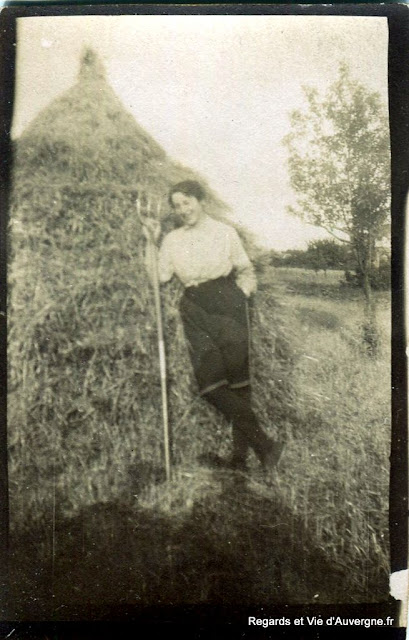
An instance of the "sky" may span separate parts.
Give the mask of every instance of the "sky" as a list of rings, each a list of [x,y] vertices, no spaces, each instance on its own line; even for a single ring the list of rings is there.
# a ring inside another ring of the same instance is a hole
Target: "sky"
[[[303,85],[313,86],[324,92],[335,79],[341,60],[349,64],[354,78],[380,94],[387,102],[387,19],[382,17],[320,16],[152,16],[79,16],[19,18],[18,25],[16,91],[12,136],[17,138],[33,118],[56,97],[76,82],[81,54],[85,46],[90,46],[98,53],[105,66],[109,83],[140,125],[148,131],[173,159],[200,172],[232,210],[232,217],[252,230],[264,246],[276,249],[305,248],[310,240],[327,236],[324,232],[303,223],[286,212],[286,207],[296,201],[289,183],[286,151],[281,139],[290,131],[289,116],[293,109],[305,108]]]

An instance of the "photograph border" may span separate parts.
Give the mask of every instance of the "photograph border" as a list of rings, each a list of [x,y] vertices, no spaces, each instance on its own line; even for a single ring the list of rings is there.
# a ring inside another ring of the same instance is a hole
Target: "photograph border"
[[[7,220],[10,173],[12,165],[10,136],[15,78],[16,22],[20,17],[84,15],[206,15],[219,14],[234,15],[377,16],[387,18],[389,27],[388,79],[391,152],[392,230],[392,367],[391,379],[392,399],[392,430],[389,517],[391,573],[407,570],[408,510],[407,366],[406,353],[405,263],[406,201],[409,184],[409,31],[408,6],[401,4],[341,4],[329,5],[221,3],[207,3],[191,4],[184,3],[102,4],[63,4],[53,5],[28,3],[23,6],[5,6],[0,15],[0,82],[2,89],[0,96],[1,142],[2,155],[0,185],[0,376],[1,394],[0,398],[1,464],[0,502],[3,506],[0,533],[0,582],[3,597],[3,624],[17,624],[7,618],[8,498],[7,463]],[[104,623],[87,621],[84,626],[86,637],[91,633],[116,635],[121,625],[121,633],[127,633],[127,624],[135,625],[137,630],[161,623],[167,625],[180,625],[186,629],[223,629],[227,634],[234,628],[248,638],[249,628],[245,628],[247,612],[240,607],[230,611],[213,607],[183,607],[183,611],[170,607],[146,608],[138,612],[128,610]],[[399,603],[391,598],[383,603],[367,604],[278,606],[270,608],[268,614],[274,617],[284,611],[291,616],[308,615],[344,615],[355,617],[364,612],[367,617],[390,615],[396,617]],[[62,623],[44,621],[52,633]],[[106,626],[108,621],[114,625],[110,632]],[[268,630],[276,637],[278,629]],[[63,623],[71,625],[71,631],[77,623]]]

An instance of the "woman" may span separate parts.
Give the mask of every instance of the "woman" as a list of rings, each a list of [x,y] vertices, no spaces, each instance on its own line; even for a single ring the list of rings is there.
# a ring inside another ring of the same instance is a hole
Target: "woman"
[[[251,406],[251,398],[249,368],[249,332],[246,298],[256,291],[256,279],[251,263],[234,228],[208,216],[204,209],[205,192],[197,181],[188,180],[177,184],[170,190],[169,203],[182,222],[182,226],[169,233],[164,239],[160,249],[158,266],[160,282],[168,282],[175,274],[186,287],[180,303],[180,311],[191,360],[201,396],[218,409],[233,426],[233,450],[231,458],[223,466],[236,470],[245,470],[249,449],[253,448],[264,469],[275,467],[278,462],[282,447],[267,436],[260,426]],[[157,221],[147,221],[144,231],[147,238],[152,237],[157,241],[161,232]]]

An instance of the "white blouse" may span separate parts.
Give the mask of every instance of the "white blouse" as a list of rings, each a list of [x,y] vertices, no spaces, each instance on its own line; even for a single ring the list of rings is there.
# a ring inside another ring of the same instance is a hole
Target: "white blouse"
[[[228,275],[234,268],[237,275],[236,280],[238,285],[243,291],[247,297],[254,292],[257,286],[256,279],[252,265],[243,247],[237,231],[231,226],[204,215],[197,225],[190,227],[181,227],[169,233],[164,239],[159,252],[159,275],[161,282],[168,282],[175,274],[187,288],[209,280]]]

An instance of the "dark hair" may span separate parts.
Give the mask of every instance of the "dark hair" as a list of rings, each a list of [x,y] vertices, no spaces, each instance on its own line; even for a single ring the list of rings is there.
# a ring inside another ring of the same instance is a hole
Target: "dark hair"
[[[172,196],[176,193],[183,193],[185,196],[194,197],[199,201],[205,200],[205,191],[199,182],[192,180],[187,180],[178,183],[174,185],[171,189],[169,193],[169,198],[168,198],[170,206],[174,207],[173,206]]]

